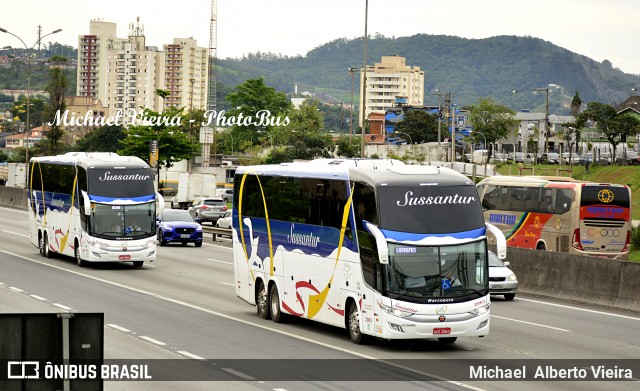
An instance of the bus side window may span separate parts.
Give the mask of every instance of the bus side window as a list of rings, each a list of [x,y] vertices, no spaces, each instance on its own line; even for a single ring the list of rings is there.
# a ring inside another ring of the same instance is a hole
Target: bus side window
[[[378,284],[381,279],[381,271],[378,256],[378,251],[375,239],[371,234],[365,231],[358,230],[358,241],[360,253],[361,266],[364,279],[368,285],[375,289],[379,289],[382,287]]]

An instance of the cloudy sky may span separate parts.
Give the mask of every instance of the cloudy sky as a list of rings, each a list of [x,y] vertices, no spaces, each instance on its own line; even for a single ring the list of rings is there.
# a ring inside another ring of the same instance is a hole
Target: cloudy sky
[[[369,0],[368,30],[370,34],[380,33],[388,37],[410,36],[419,33],[458,36],[468,38],[484,38],[500,35],[512,35],[537,37],[600,62],[606,59],[626,73],[640,74],[640,51],[636,49],[640,10],[640,0],[461,0],[453,1],[407,0],[401,1]],[[0,26],[21,37],[29,47],[37,41],[37,26],[41,25],[44,34],[59,28],[64,29],[61,33],[45,38],[43,42],[56,41],[76,47],[78,35],[89,34],[89,20],[96,19],[118,23],[118,37],[127,37],[130,25],[139,17],[149,45],[160,47],[178,37],[194,37],[200,46],[208,47],[211,0],[21,0],[2,3]],[[217,0],[217,16],[218,58],[239,57],[250,52],[271,52],[289,55],[304,55],[315,47],[337,38],[355,38],[364,34],[365,0],[326,0],[322,1],[286,0]],[[0,46],[20,47],[20,42],[9,34],[0,34]]]

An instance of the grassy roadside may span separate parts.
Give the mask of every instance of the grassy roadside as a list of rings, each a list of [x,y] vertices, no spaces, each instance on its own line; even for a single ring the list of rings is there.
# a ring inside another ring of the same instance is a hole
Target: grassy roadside
[[[570,176],[575,179],[603,183],[625,184],[630,187],[632,194],[632,220],[640,220],[640,166],[592,166],[587,174],[584,166],[573,166],[570,173],[567,171],[568,167],[564,165],[560,167],[556,165],[537,165],[533,166],[523,166],[522,175],[549,175]],[[497,172],[503,175],[519,175],[520,171],[518,165],[510,164],[506,164],[497,168]],[[635,262],[640,262],[640,245],[638,246],[633,246],[630,253],[629,260]]]

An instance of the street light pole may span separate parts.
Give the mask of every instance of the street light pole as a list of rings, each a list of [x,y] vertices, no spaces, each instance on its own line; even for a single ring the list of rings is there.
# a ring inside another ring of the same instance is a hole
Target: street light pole
[[[363,42],[364,46],[364,61],[363,76],[362,97],[363,103],[360,109],[362,112],[362,127],[361,154],[361,158],[365,158],[365,123],[367,102],[366,101],[367,71],[367,43],[368,35],[367,31],[368,25],[368,0],[365,0],[365,23],[364,38]]]
[[[433,95],[437,95],[439,100],[438,123],[438,147],[440,147],[441,137],[441,121],[443,116],[442,115],[442,96],[445,93],[441,93],[438,89],[436,89]]]
[[[30,50],[34,48],[42,39],[50,35],[58,33],[62,31],[62,29],[57,29],[52,32],[40,37],[33,45],[30,49],[23,40],[18,36],[14,34],[3,28],[0,28],[0,32],[9,34],[19,39],[27,51],[28,61],[27,88],[27,98],[26,121],[24,142],[25,148],[25,188],[28,184],[29,158],[29,138],[31,130],[30,119],[30,103],[31,63],[31,59]]]
[[[354,94],[354,74],[357,70],[357,68],[353,67],[352,67],[348,69],[348,70],[351,76],[352,86],[351,102],[350,111],[350,118],[349,137],[349,141],[351,142],[353,130],[353,116]]]
[[[546,94],[546,98],[545,119],[545,142],[544,153],[548,153],[550,129],[549,130],[550,125],[549,120],[549,88],[547,87],[545,88],[538,88],[531,90],[536,92],[540,92],[544,91]]]
[[[396,131],[395,133],[399,134],[403,134],[407,136],[408,138],[409,136],[409,144],[412,145],[413,145],[412,139],[410,135],[408,133]]]

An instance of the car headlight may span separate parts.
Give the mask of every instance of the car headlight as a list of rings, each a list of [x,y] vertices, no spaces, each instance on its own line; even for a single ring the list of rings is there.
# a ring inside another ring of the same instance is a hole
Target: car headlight
[[[168,225],[164,225],[163,228],[164,231],[173,231],[173,227],[172,227]]]
[[[406,318],[412,316],[413,312],[406,311],[388,306],[378,301],[378,305],[382,308],[382,310],[391,315],[402,318]]]
[[[508,281],[515,281],[517,280],[516,275],[512,273],[513,274],[510,274],[507,278]]]

